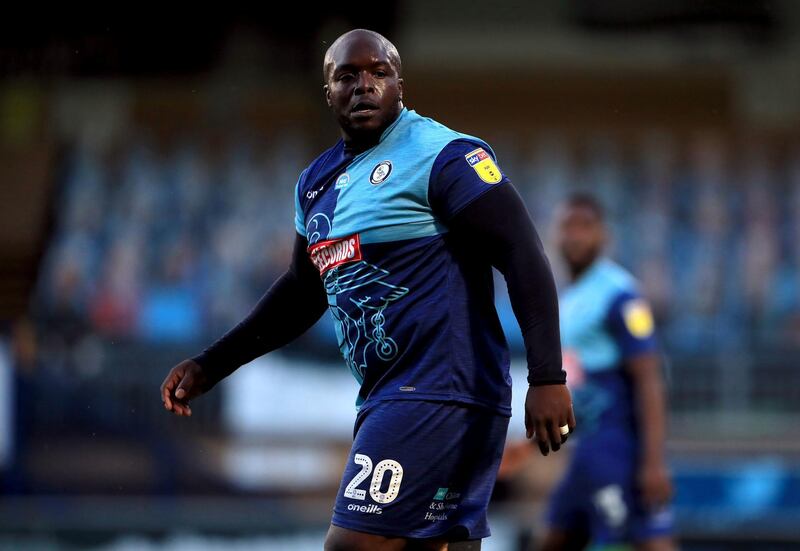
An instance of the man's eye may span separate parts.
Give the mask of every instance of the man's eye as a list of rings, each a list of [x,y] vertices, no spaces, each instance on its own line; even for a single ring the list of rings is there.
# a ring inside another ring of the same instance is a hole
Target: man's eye
[[[379,78],[383,78],[386,76],[386,72],[385,71],[379,70],[380,71],[376,71],[375,75]]]
[[[339,76],[339,78],[340,81],[349,81],[351,78],[352,80],[353,75],[349,73],[346,73]]]

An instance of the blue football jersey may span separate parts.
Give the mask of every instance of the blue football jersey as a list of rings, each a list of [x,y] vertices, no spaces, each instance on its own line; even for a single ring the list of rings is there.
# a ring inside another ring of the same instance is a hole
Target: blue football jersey
[[[591,435],[601,422],[606,427],[619,427],[635,435],[635,413],[630,379],[624,369],[624,361],[629,358],[656,350],[653,319],[648,305],[640,295],[635,279],[619,265],[606,258],[600,258],[560,295],[560,313],[564,366],[567,373],[567,381],[572,393],[574,406],[582,434]]]
[[[296,231],[308,239],[310,259],[319,270],[327,295],[341,354],[360,385],[357,405],[363,407],[381,400],[407,399],[455,401],[486,406],[510,416],[510,385],[508,349],[494,306],[491,266],[482,252],[449,235],[447,222],[473,200],[493,188],[509,182],[498,167],[492,149],[482,140],[455,131],[405,108],[396,120],[384,131],[377,145],[356,155],[347,152],[341,140],[308,166],[296,185]]]

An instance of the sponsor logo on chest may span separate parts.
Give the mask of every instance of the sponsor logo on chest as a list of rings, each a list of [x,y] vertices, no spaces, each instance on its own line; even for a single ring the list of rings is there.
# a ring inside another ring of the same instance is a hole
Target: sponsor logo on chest
[[[359,235],[355,234],[344,238],[324,241],[319,242],[309,247],[308,251],[311,261],[317,268],[321,274],[335,267],[348,263],[362,260]]]

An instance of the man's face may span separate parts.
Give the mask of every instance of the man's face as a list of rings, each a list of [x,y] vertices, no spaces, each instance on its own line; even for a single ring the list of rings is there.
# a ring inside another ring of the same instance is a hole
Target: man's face
[[[560,211],[557,223],[557,244],[562,257],[572,269],[581,269],[587,267],[601,252],[605,242],[605,229],[603,221],[596,212],[587,206],[575,205],[564,205]]]
[[[332,52],[332,62],[327,74],[327,83],[324,88],[328,105],[333,111],[341,128],[348,137],[357,138],[379,134],[396,118],[402,108],[402,80],[384,45],[377,39],[368,35],[356,35],[349,37]]]

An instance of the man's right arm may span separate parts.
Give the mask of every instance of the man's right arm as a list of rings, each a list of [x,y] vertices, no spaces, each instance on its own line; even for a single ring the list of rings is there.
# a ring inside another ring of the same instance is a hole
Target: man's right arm
[[[267,291],[248,315],[232,329],[198,355],[176,366],[167,377],[161,387],[162,399],[169,410],[176,411],[172,403],[177,402],[186,408],[177,408],[179,413],[184,409],[189,413],[188,400],[211,389],[215,384],[241,366],[269,352],[286,345],[305,332],[319,320],[327,306],[327,297],[318,272],[307,255],[307,239],[296,233],[291,263],[288,269]],[[186,379],[191,375],[192,381]]]

